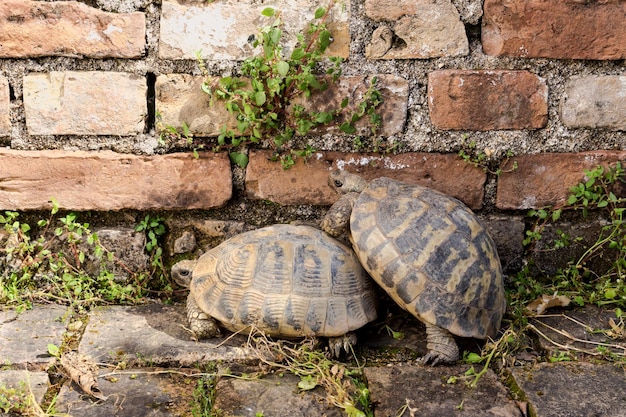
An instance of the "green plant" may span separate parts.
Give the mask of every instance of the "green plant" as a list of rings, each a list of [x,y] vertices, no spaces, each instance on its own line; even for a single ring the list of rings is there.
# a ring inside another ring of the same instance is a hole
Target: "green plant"
[[[336,82],[341,73],[341,58],[332,57],[328,58],[332,65],[326,70],[326,77],[317,76],[317,68],[332,40],[332,35],[326,25],[330,10],[336,2],[332,0],[328,8],[319,7],[315,13],[315,22],[311,23],[307,34],[297,34],[297,44],[288,57],[284,56],[281,41],[283,24],[280,12],[270,7],[264,9],[261,15],[274,19],[271,23],[261,28],[258,38],[254,39],[252,46],[260,48],[261,53],[245,60],[241,67],[242,77],[222,77],[218,79],[210,78],[201,59],[199,65],[206,77],[202,90],[210,95],[212,103],[220,101],[235,120],[236,127],[223,126],[217,140],[216,150],[228,149],[232,161],[244,167],[248,159],[241,150],[241,146],[264,143],[276,150],[276,159],[280,159],[285,167],[292,166],[294,157],[310,155],[312,150],[305,151],[304,155],[292,147],[293,137],[306,135],[317,126],[338,123],[341,131],[348,134],[356,133],[354,123],[367,116],[375,133],[382,120],[375,110],[382,102],[382,96],[376,87],[377,79],[373,77],[370,85],[362,100],[354,106],[352,113],[348,109],[348,97],[341,102],[340,108],[323,111],[307,110],[300,100],[308,98],[312,93],[323,91],[332,83]]]
[[[213,409],[215,394],[214,377],[202,377],[198,379],[192,395],[193,401],[191,411],[193,417],[214,417],[217,415],[215,410]]]
[[[150,275],[154,278],[157,278],[164,281],[167,274],[163,260],[163,250],[161,246],[161,240],[166,233],[166,229],[163,218],[159,216],[154,217],[150,215],[146,215],[143,220],[140,221],[135,228],[135,231],[144,232],[146,237],[145,250],[149,254],[152,270]]]
[[[34,225],[20,221],[20,213],[7,211],[0,215],[0,222],[7,236],[0,246],[2,269],[0,276],[0,302],[26,308],[35,300],[50,300],[63,303],[81,305],[102,302],[121,302],[136,301],[143,296],[142,282],[143,278],[142,272],[129,271],[100,241],[97,234],[91,231],[88,223],[79,222],[77,213],[68,213],[58,218],[58,204],[55,200],[49,218],[39,220]],[[109,269],[114,266],[125,270],[134,281],[135,285],[120,283],[115,278],[115,274]]]
[[[506,172],[511,172],[517,169],[518,166],[517,161],[513,161],[513,165],[510,167],[507,166],[513,154],[511,151],[507,151],[503,160],[498,167],[492,168],[492,164],[490,164],[494,151],[486,148],[483,152],[476,150],[476,144],[473,140],[467,147],[466,149],[461,149],[458,153],[459,157],[469,164],[475,167],[479,167],[488,173],[498,176]]]
[[[299,344],[294,344],[284,341],[271,341],[261,333],[251,334],[249,340],[252,348],[256,353],[261,362],[272,369],[288,371],[300,377],[298,388],[302,390],[310,390],[320,386],[326,391],[328,403],[340,408],[350,417],[368,417],[373,415],[368,389],[363,379],[362,369],[358,366],[352,369],[341,363],[328,358],[323,351],[314,348],[315,342],[311,340],[306,340]]]
[[[626,306],[626,225],[624,221],[626,198],[616,196],[613,191],[615,186],[626,184],[625,171],[620,162],[609,168],[600,166],[591,170],[585,170],[585,180],[570,188],[570,193],[566,202],[554,207],[547,207],[529,211],[528,215],[535,220],[533,227],[526,232],[524,244],[530,247],[542,238],[547,224],[558,221],[565,212],[578,212],[584,220],[593,211],[603,213],[607,221],[594,242],[576,259],[571,260],[565,268],[560,269],[555,277],[550,277],[551,286],[547,291],[557,291],[566,295],[570,295],[576,304],[595,303],[599,305],[610,304],[622,307]],[[580,242],[581,238],[573,238],[562,230],[557,230],[557,237],[549,250],[557,250],[569,246],[574,242]],[[610,258],[610,267],[601,273],[594,271],[588,266],[591,260],[600,256],[606,259]]]

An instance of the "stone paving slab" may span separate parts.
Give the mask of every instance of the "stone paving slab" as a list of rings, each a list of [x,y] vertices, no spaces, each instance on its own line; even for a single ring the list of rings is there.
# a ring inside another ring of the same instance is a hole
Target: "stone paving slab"
[[[473,390],[460,381],[453,384],[446,381],[452,376],[462,376],[470,367],[466,365],[433,367],[413,365],[397,366],[389,367],[367,367],[364,371],[368,384],[372,403],[375,404],[375,417],[384,417],[388,416],[399,417],[419,416],[424,417],[522,417],[522,413],[515,403],[508,395],[508,391],[491,370],[481,377],[476,387]]]
[[[66,383],[62,388],[57,398],[56,409],[60,412],[76,416],[103,417],[115,416],[124,417],[142,417],[146,416],[155,417],[192,416],[190,405],[193,400],[192,394],[196,385],[197,377],[188,378],[181,373],[193,374],[199,372],[192,370],[180,370],[173,372],[163,369],[142,368],[126,370],[122,372],[111,372],[106,369],[102,369],[98,381],[98,387],[107,398],[104,402],[86,396],[75,384]]]
[[[47,391],[49,382],[48,374],[45,372],[34,372],[23,370],[2,370],[0,373],[0,387],[3,387],[15,389],[25,389],[30,391],[38,403],[41,403]]]
[[[624,369],[612,364],[606,364],[602,365],[578,362],[576,363],[540,363],[531,367],[515,368],[511,370],[515,382],[524,394],[529,404],[531,415],[537,417],[626,417],[626,375]]]
[[[318,388],[311,391],[298,392],[297,384],[301,380],[298,376],[288,373],[281,376],[273,374],[254,380],[247,380],[224,377],[217,383],[215,407],[220,410],[220,416],[255,417],[261,412],[263,416],[282,417],[302,417],[315,416],[340,417],[344,415],[340,409],[327,404],[325,392]]]
[[[600,308],[591,305],[579,309],[556,311],[537,318],[532,318],[530,322],[535,328],[540,346],[543,350],[556,354],[560,351],[565,351],[569,349],[577,349],[582,354],[599,355],[598,346],[611,352],[623,355],[626,350],[626,340],[617,333],[624,331],[618,329],[617,332],[611,328],[610,322],[611,318],[617,326],[619,321],[616,317],[615,310],[606,308]],[[575,350],[570,350],[571,354],[576,354]],[[613,337],[609,336],[609,332],[613,332]]]
[[[240,335],[229,338],[230,334],[226,334],[224,338],[216,338],[198,342],[191,339],[191,335],[185,328],[187,321],[183,305],[172,306],[157,304],[150,304],[136,307],[116,306],[95,308],[90,314],[90,318],[78,348],[79,352],[88,356],[97,362],[113,363],[138,361],[144,364],[185,366],[194,365],[215,361],[224,361],[254,359],[252,355],[244,346],[246,338]]]
[[[12,310],[0,311],[0,364],[21,367],[28,365],[30,370],[34,365],[43,370],[55,359],[48,354],[47,344],[61,345],[66,327],[64,316],[67,311],[67,307],[55,305],[41,306],[36,305],[33,309],[18,313]]]

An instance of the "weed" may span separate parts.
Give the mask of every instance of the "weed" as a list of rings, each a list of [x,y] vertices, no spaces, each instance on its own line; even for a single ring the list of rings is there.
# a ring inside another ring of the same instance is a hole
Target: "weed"
[[[368,390],[362,376],[361,367],[351,368],[339,362],[329,359],[322,351],[314,349],[315,341],[307,340],[299,344],[294,344],[284,341],[271,341],[261,333],[251,333],[249,344],[256,353],[262,363],[271,369],[288,371],[301,378],[298,387],[302,390],[310,390],[320,385],[326,392],[329,403],[344,410],[347,415],[353,417],[365,417],[373,415]]]
[[[96,303],[117,302],[139,303],[145,292],[145,283],[149,276],[146,271],[131,271],[107,248],[101,242],[97,234],[91,231],[88,223],[80,222],[77,213],[70,213],[58,217],[58,204],[55,200],[49,218],[38,220],[35,225],[20,221],[20,213],[7,211],[0,215],[0,224],[4,230],[4,238],[0,245],[2,273],[0,275],[0,303],[14,305],[21,309],[29,307],[33,301],[45,300],[80,306]],[[119,281],[111,268],[117,268],[127,274],[133,284]],[[148,224],[155,236],[159,236],[163,229]],[[149,243],[153,252],[158,253],[155,241],[149,238]],[[154,256],[152,265],[163,265],[160,257]]]
[[[593,243],[576,259],[571,260],[566,267],[558,271],[557,275],[550,278],[551,286],[547,292],[551,293],[555,291],[570,296],[576,304],[593,303],[600,305],[610,304],[622,307],[626,306],[626,225],[624,221],[626,198],[616,196],[613,191],[614,187],[626,183],[625,170],[619,162],[612,167],[606,168],[600,166],[591,170],[585,170],[585,180],[570,188],[570,193],[566,202],[555,207],[547,207],[529,211],[528,215],[535,220],[533,227],[525,233],[524,245],[531,247],[542,238],[547,223],[558,221],[565,211],[580,213],[582,219],[586,219],[592,211],[602,212],[608,220]],[[574,238],[558,229],[557,236],[550,250],[557,250],[569,246],[574,242],[579,242],[580,238]],[[603,273],[594,272],[588,265],[596,257],[611,258],[610,267]]]
[[[222,126],[214,151],[227,150],[233,163],[245,168],[248,161],[244,148],[254,144],[268,146],[276,152],[276,160],[280,160],[284,168],[289,168],[297,157],[308,157],[314,150],[299,151],[293,148],[292,140],[297,136],[304,136],[317,127],[324,125],[335,125],[346,134],[356,133],[355,122],[367,117],[373,133],[377,133],[382,118],[375,112],[382,102],[382,95],[376,86],[377,80],[373,77],[367,90],[360,101],[349,107],[349,99],[345,98],[338,108],[322,111],[308,110],[300,103],[314,93],[326,90],[331,83],[335,83],[341,74],[342,58],[328,57],[329,64],[324,77],[318,74],[320,65],[333,38],[327,27],[329,13],[336,1],[332,0],[327,8],[320,7],[315,11],[314,20],[306,32],[297,34],[297,43],[288,57],[284,55],[281,40],[283,33],[283,23],[280,11],[270,7],[263,9],[262,15],[272,20],[269,24],[260,28],[258,35],[252,41],[252,45],[261,52],[244,60],[241,66],[241,77],[224,76],[218,79],[210,77],[202,59],[198,58],[199,67],[206,79],[201,89],[210,96],[212,106],[218,101],[234,118],[234,129],[228,125]],[[162,140],[169,135],[193,143],[193,137],[185,126],[182,133],[171,127],[161,126]]]
[[[485,172],[498,176],[506,172],[511,172],[517,169],[518,166],[517,161],[513,161],[513,165],[511,167],[507,167],[510,159],[513,155],[512,151],[507,151],[503,160],[497,168],[492,168],[490,163],[494,152],[492,149],[485,148],[483,152],[476,150],[476,143],[472,141],[466,149],[461,149],[458,153],[459,157],[469,164],[477,168],[480,167]]]

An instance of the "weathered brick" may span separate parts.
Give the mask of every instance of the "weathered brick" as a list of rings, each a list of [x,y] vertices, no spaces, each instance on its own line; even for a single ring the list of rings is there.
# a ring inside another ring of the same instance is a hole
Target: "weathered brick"
[[[170,74],[157,77],[156,89],[156,107],[164,125],[181,128],[184,121],[188,125],[192,133],[199,136],[217,136],[222,126],[227,123],[233,128],[237,125],[219,100],[211,107],[209,96],[201,90],[203,78],[182,74]],[[378,133],[385,136],[401,133],[406,120],[409,90],[408,81],[398,76],[382,74],[377,76],[377,88],[381,93],[384,101],[377,111],[383,120]],[[356,76],[352,77],[341,77],[336,84],[332,84],[327,90],[321,93],[313,93],[310,98],[294,101],[306,108],[321,111],[339,109],[342,100],[348,96],[350,100],[347,108],[348,114],[363,97],[369,86],[371,77]],[[367,116],[356,123],[357,133],[365,136],[371,134],[371,128]],[[336,125],[322,126],[310,134],[341,133]],[[343,120],[338,119],[338,124]]]
[[[626,76],[588,76],[568,81],[565,87],[565,94],[561,97],[560,116],[564,126],[575,128],[601,128],[611,130],[626,130]]]
[[[184,122],[189,128],[190,132],[199,136],[215,136],[219,134],[220,130],[225,124],[234,129],[236,125],[234,119],[218,101],[215,105],[211,105],[209,95],[202,91],[202,84],[205,78],[186,74],[168,74],[158,76],[155,84],[156,100],[156,109],[161,118],[163,125],[181,129]]]
[[[375,88],[379,90],[384,102],[376,109],[376,113],[381,116],[382,122],[377,133],[384,136],[388,136],[401,133],[406,122],[408,104],[409,88],[408,81],[401,77],[390,74],[377,74]],[[313,93],[308,99],[295,101],[311,111],[329,111],[340,109],[342,100],[349,97],[349,103],[345,110],[348,116],[357,111],[357,106],[362,100],[371,84],[371,76],[342,76],[336,83],[330,85],[326,91],[319,93]],[[337,119],[337,123],[318,127],[312,133],[322,134],[327,133],[342,134],[338,127],[344,121],[341,117]],[[354,124],[357,130],[355,134],[365,136],[371,136],[371,125],[367,116]]]
[[[569,189],[584,180],[585,175],[584,170],[591,170],[600,165],[607,167],[621,160],[623,167],[626,163],[626,151],[590,151],[578,153],[552,153],[524,155],[513,158],[517,163],[517,169],[502,173],[498,180],[496,206],[501,209],[526,209],[557,205],[566,201],[569,195]],[[622,190],[622,193],[626,195],[626,190]]]
[[[547,101],[548,90],[545,80],[528,71],[486,70],[451,70],[432,71],[428,76],[428,101],[431,120],[437,129],[454,130],[478,130],[482,131],[500,129],[535,129],[544,127],[547,123],[548,108]]]
[[[365,0],[365,14],[374,21],[390,22],[376,28],[372,35],[370,44],[366,46],[366,56],[371,59],[401,59],[428,58],[466,55],[470,52],[464,25],[461,21],[459,13],[450,0]]]
[[[321,152],[314,154],[305,164],[301,159],[291,168],[284,170],[279,163],[268,160],[272,154],[267,151],[250,152],[250,160],[246,173],[245,183],[247,196],[256,199],[267,199],[283,205],[308,204],[319,205],[330,205],[340,197],[328,185],[328,175],[331,170],[337,168],[359,173],[368,180],[378,177],[385,176],[410,183],[424,185],[458,198],[466,203],[470,208],[479,209],[482,205],[486,175],[481,169],[473,167],[452,154],[410,153],[386,156],[333,152]]]
[[[229,158],[226,154],[200,153],[197,159],[190,153],[155,156],[140,156],[116,153],[109,151],[90,152],[84,151],[20,151],[0,149],[0,208],[4,210],[29,210],[50,209],[50,199],[55,197],[61,208],[75,210],[93,210],[98,211],[131,209],[144,210],[206,209],[222,206],[232,197],[232,183]]]
[[[146,43],[145,38],[146,16],[141,12],[119,14],[104,12],[76,1],[62,1],[50,2],[19,0],[3,0],[0,4],[0,58],[13,58],[47,56],[84,56],[98,58],[110,57],[125,58],[136,58],[144,55]]]
[[[485,0],[482,33],[483,51],[489,55],[505,55],[509,56],[609,60],[626,59],[626,4],[622,1],[590,1],[570,0],[553,2],[542,0]]]
[[[89,71],[85,72],[69,71],[31,74],[24,76],[24,103],[28,132],[32,135],[59,135],[63,134],[74,135],[131,135],[143,132],[147,113],[147,83],[145,78],[127,73]]]
[[[0,137],[10,135],[11,128],[10,111],[10,92],[8,80],[4,77],[0,76]]]
[[[242,60],[256,53],[250,40],[259,36],[259,29],[273,22],[273,18],[267,18],[261,15],[261,11],[269,5],[249,0],[231,3],[219,1],[202,4],[182,4],[176,1],[164,0],[162,7],[159,46],[159,57],[166,59],[195,59],[198,51],[207,60]],[[320,4],[315,0],[304,0],[297,2],[286,0],[277,0],[270,5],[275,8],[281,12],[281,18],[284,24],[285,44],[287,57],[296,40],[295,35],[306,30]],[[327,26],[332,33],[333,41],[327,51],[328,56],[348,57],[350,39],[348,23],[349,17],[349,2],[337,2],[327,22]]]

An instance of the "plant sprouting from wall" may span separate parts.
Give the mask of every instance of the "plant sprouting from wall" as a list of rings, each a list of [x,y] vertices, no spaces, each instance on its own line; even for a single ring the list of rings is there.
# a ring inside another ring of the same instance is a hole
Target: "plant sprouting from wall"
[[[261,144],[272,147],[288,166],[294,157],[303,156],[292,148],[292,140],[297,136],[305,136],[313,129],[322,125],[337,124],[340,130],[347,134],[355,134],[354,122],[368,116],[375,132],[382,120],[375,110],[382,102],[382,96],[376,88],[376,78],[372,78],[371,84],[361,101],[352,107],[355,111],[348,111],[348,98],[341,102],[340,108],[321,111],[307,110],[298,99],[306,99],[314,93],[326,90],[330,84],[335,83],[341,74],[341,58],[332,57],[328,58],[331,64],[324,76],[319,76],[317,67],[332,41],[332,35],[326,24],[333,2],[326,8],[319,7],[315,13],[315,21],[311,23],[307,33],[297,35],[297,43],[289,56],[285,56],[281,44],[283,22],[279,11],[269,7],[262,10],[262,15],[273,20],[269,25],[262,27],[257,38],[253,42],[253,46],[262,52],[245,60],[241,68],[242,77],[232,77],[210,78],[201,59],[200,66],[206,77],[202,90],[210,95],[213,105],[220,103],[235,118],[235,127],[223,126],[217,140],[217,149],[228,149],[232,160],[242,166],[246,166],[247,158],[240,150],[242,145]]]
[[[626,306],[626,226],[624,215],[626,208],[626,198],[617,196],[614,191],[626,187],[626,177],[624,168],[619,162],[608,168],[600,166],[591,170],[585,170],[585,180],[570,188],[568,200],[561,205],[532,210],[528,213],[535,221],[531,229],[526,232],[524,244],[530,247],[542,238],[546,225],[559,220],[565,212],[578,212],[585,220],[592,211],[603,215],[607,220],[594,242],[584,249],[583,253],[576,259],[571,260],[566,268],[560,270],[552,279],[554,286],[553,290],[572,296],[574,302],[581,305],[587,302],[599,304],[609,304],[622,307]],[[552,251],[566,247],[579,240],[558,229],[557,237],[552,244]],[[604,272],[593,271],[589,266],[590,262],[597,257],[610,260],[610,267]]]

